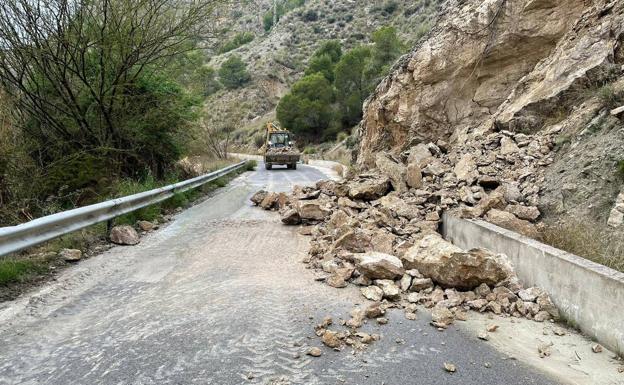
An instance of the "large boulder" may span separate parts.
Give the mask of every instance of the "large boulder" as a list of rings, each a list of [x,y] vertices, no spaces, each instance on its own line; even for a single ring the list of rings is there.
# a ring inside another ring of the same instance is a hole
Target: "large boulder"
[[[476,164],[474,158],[471,154],[464,154],[455,166],[454,171],[458,179],[467,182],[469,185],[475,182],[479,175]]]
[[[466,252],[448,242],[436,233],[424,236],[421,241],[407,251],[403,257],[404,266],[408,269],[416,269],[422,274],[442,286],[470,290],[482,284],[494,285],[513,276],[512,267],[506,256],[495,254],[483,249],[473,249]]]
[[[140,241],[139,236],[136,230],[132,226],[126,225],[119,226],[112,227],[109,238],[111,242],[120,245],[137,245]]]
[[[400,277],[404,274],[404,268],[400,259],[393,255],[377,252],[369,252],[367,253],[357,254],[353,257],[356,261],[356,266],[360,273],[372,279],[394,279]]]
[[[280,196],[278,193],[270,192],[272,193],[268,193],[260,203],[259,206],[265,210],[270,210],[278,205],[277,204],[277,203]]]
[[[525,220],[520,219],[513,214],[508,212],[496,209],[491,209],[487,215],[487,221],[496,225],[534,239],[539,239],[540,235],[535,225]]]
[[[266,196],[270,193],[264,190],[260,190],[255,193],[254,193],[250,199],[256,206],[260,205],[260,204],[266,197]]]
[[[297,202],[297,210],[301,219],[318,221],[323,220],[332,212],[324,206],[324,202],[317,200],[304,200]]]
[[[287,209],[282,212],[281,215],[281,222],[287,225],[297,225],[301,223],[301,218],[298,211],[295,209],[290,208],[292,209]]]
[[[390,189],[390,179],[386,176],[367,176],[348,183],[348,195],[351,199],[355,199],[368,201],[377,199],[387,194]]]
[[[371,236],[362,230],[360,229],[353,229],[355,230],[350,230],[345,233],[339,238],[338,238],[334,244],[334,249],[343,249],[351,252],[360,253],[366,252],[372,248]]]
[[[381,207],[385,208],[395,213],[399,216],[407,218],[409,220],[422,217],[420,210],[416,205],[410,204],[396,195],[396,193],[392,193],[383,197],[379,200]]]
[[[387,175],[390,179],[393,188],[396,191],[402,192],[407,190],[406,177],[407,172],[406,167],[402,164],[390,158],[389,154],[383,153],[378,153],[376,157],[376,167],[380,170],[382,174]]]
[[[410,163],[407,167],[406,174],[406,181],[407,185],[411,188],[415,188],[417,189],[422,187],[423,185],[422,171],[418,164],[414,163]]]
[[[77,249],[69,249],[65,248],[67,249],[62,249],[59,253],[59,257],[65,261],[68,262],[74,262],[78,261],[82,259],[82,251]]]

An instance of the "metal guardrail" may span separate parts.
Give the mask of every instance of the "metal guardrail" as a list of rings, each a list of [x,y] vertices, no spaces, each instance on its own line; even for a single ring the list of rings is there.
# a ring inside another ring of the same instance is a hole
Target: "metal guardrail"
[[[247,162],[244,161],[204,175],[170,185],[136,194],[54,214],[36,219],[16,226],[0,228],[0,257],[41,243],[101,222],[107,221],[136,210],[165,200],[172,197],[176,194],[190,190],[217,179],[243,167]]]

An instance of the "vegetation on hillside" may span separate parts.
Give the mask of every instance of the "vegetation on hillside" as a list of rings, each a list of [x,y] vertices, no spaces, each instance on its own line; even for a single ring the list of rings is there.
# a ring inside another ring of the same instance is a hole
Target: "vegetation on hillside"
[[[202,99],[215,88],[213,69],[203,67],[204,58],[196,50],[198,38],[209,31],[205,26],[219,0],[210,0],[190,5],[186,2],[165,0],[95,1],[77,4],[60,0],[33,3],[27,0],[0,3],[0,39],[4,47],[0,54],[0,85],[2,90],[3,118],[1,123],[0,166],[2,207],[4,223],[13,223],[94,200],[109,191],[112,179],[125,178],[141,179],[150,176],[159,179],[167,178],[173,169],[173,164],[185,154],[193,133]]]
[[[390,66],[401,54],[405,48],[393,27],[383,27],[374,32],[371,39],[374,44],[357,46],[343,54],[341,44],[337,41],[326,41],[311,57],[303,78],[294,84],[290,92],[281,99],[277,107],[277,117],[282,125],[291,129],[307,142],[316,142],[335,139],[338,134],[354,126],[362,118],[362,104],[383,77],[388,73]]]

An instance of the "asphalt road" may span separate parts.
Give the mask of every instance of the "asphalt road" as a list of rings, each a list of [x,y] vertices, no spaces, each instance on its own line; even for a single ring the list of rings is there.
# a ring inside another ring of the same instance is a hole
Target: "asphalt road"
[[[362,329],[381,334],[382,339],[363,352],[354,354],[348,349],[338,353],[322,346],[312,327],[327,315],[346,318],[353,305],[364,301],[355,288],[335,289],[314,281],[312,272],[299,261],[306,255],[307,240],[293,228],[280,225],[278,216],[250,206],[248,197],[259,188],[281,191],[290,189],[293,184],[311,183],[326,177],[320,170],[302,164],[297,171],[277,169],[267,172],[261,163],[256,172],[245,174],[211,198],[181,213],[167,226],[147,236],[136,247],[117,247],[68,269],[54,282],[27,297],[0,306],[0,384],[380,384],[392,385],[407,384],[456,384],[471,385],[556,384],[553,380],[533,371],[454,327],[442,333],[429,326],[427,313],[421,310],[417,321],[407,321],[400,311],[390,312],[387,326],[368,324]],[[324,354],[317,359],[304,354],[310,346],[321,346]],[[443,370],[444,361],[457,365],[457,372],[451,375]]]

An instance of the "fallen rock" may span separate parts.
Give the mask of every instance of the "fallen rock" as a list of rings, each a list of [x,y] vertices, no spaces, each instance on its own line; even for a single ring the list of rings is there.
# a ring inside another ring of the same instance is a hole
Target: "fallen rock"
[[[396,191],[402,192],[407,190],[406,180],[406,176],[407,172],[406,167],[390,158],[388,154],[384,153],[378,153],[376,157],[376,165],[383,175],[387,175],[390,179],[392,187]]]
[[[421,168],[415,163],[410,163],[412,164],[408,164],[406,172],[406,182],[409,187],[417,189],[423,187],[423,180]]]
[[[109,237],[111,242],[120,245],[137,245],[140,241],[139,236],[135,229],[131,226],[127,225],[123,225],[119,226],[112,227]]]
[[[385,312],[381,307],[381,306],[380,302],[376,302],[371,304],[365,309],[365,316],[370,319],[374,318],[378,318],[385,314]]]
[[[513,214],[508,212],[496,209],[491,209],[487,215],[487,220],[493,224],[518,233],[533,239],[540,239],[540,235],[535,225],[525,220],[520,219]]]
[[[383,290],[380,288],[376,286],[369,286],[361,288],[361,293],[365,298],[370,300],[373,301],[381,301],[383,298]]]
[[[457,163],[454,169],[454,172],[458,179],[467,182],[469,186],[475,182],[479,175],[476,164],[474,158],[471,154],[465,154]]]
[[[313,347],[309,349],[306,354],[313,357],[320,357],[322,354],[322,352],[320,348],[316,347]]]
[[[400,259],[392,255],[378,252],[368,252],[370,253],[357,254],[353,256],[356,261],[356,266],[360,273],[372,279],[394,279],[403,275],[404,273],[403,265]]]
[[[270,210],[275,207],[277,203],[279,198],[279,194],[271,192],[272,193],[268,193],[260,203],[259,206],[265,210]]]
[[[456,371],[456,366],[454,364],[445,362],[444,364],[444,368],[447,372],[451,373],[455,373]]]
[[[323,202],[316,200],[301,200],[297,202],[297,210],[301,219],[308,220],[320,221],[326,218],[331,212],[330,210],[324,207]]]
[[[388,279],[381,279],[375,281],[376,286],[382,289],[383,294],[383,298],[385,298],[392,301],[397,300],[400,298],[401,291],[399,287],[392,280]]]
[[[372,240],[370,236],[363,231],[359,229],[356,229],[348,231],[335,241],[334,245],[333,245],[335,249],[343,249],[351,252],[358,253],[364,253],[372,248]]]
[[[327,330],[322,334],[321,341],[327,346],[334,349],[337,349],[341,347],[343,343],[341,339],[338,337],[338,333],[333,331]]]
[[[594,353],[601,353],[603,350],[602,346],[599,344],[593,344],[591,348]]]
[[[381,176],[377,177],[374,177],[359,179],[348,184],[349,188],[348,195],[351,199],[355,199],[368,201],[377,199],[387,194],[390,188],[390,179],[385,176]]]
[[[403,258],[404,264],[408,269],[417,268],[424,276],[429,277],[435,282],[443,286],[469,290],[483,284],[494,285],[508,278],[513,275],[511,264],[505,256],[494,254],[484,249],[474,249],[466,252],[446,241],[440,235],[432,234],[426,236],[418,243],[407,251]]]
[[[536,221],[541,214],[538,208],[534,206],[525,206],[514,204],[516,205],[508,205],[505,210],[506,211],[513,214],[518,218],[530,221]]]
[[[266,197],[269,193],[269,192],[264,190],[260,190],[255,193],[254,194],[250,199],[252,201],[254,205],[258,206]]]
[[[351,328],[360,328],[363,324],[365,318],[365,314],[364,310],[358,308],[354,308],[350,313],[351,318],[346,322],[346,326],[350,327]]]
[[[137,222],[137,226],[143,231],[150,231],[154,230],[155,226],[152,222],[142,220]]]
[[[62,249],[59,253],[59,257],[63,259],[64,261],[69,262],[74,262],[78,261],[82,259],[82,251],[77,249],[69,249],[65,248],[67,249]]]
[[[286,209],[281,215],[281,222],[287,225],[297,225],[301,223],[301,218],[298,211],[295,209]],[[301,229],[300,232],[301,234]]]
[[[446,328],[453,323],[454,319],[453,313],[449,309],[445,307],[439,306],[435,306],[432,310],[431,314],[432,318],[432,325],[436,327],[442,328]]]

